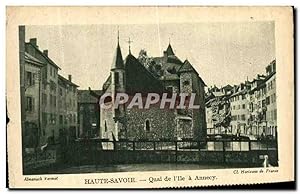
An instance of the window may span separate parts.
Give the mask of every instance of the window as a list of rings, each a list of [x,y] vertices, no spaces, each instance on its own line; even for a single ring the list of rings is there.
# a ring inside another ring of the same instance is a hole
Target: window
[[[244,113],[242,116],[241,114],[241,120],[244,121],[246,120],[245,117]]]
[[[63,124],[63,115],[60,115],[59,118],[59,123],[62,124]]]
[[[115,84],[119,84],[119,73],[117,72],[114,73]]]
[[[246,108],[245,104],[242,104],[242,109],[245,109]]]
[[[187,80],[183,82],[183,85],[189,85],[189,81]]]
[[[47,104],[47,95],[43,93],[42,96],[42,103],[45,107]]]
[[[59,91],[61,97],[62,95],[62,88],[59,88]]]
[[[273,79],[270,83],[270,89],[273,89]]]
[[[32,97],[26,97],[26,105],[25,110],[30,112],[34,110],[34,98]]]
[[[56,96],[53,96],[53,106],[56,107]]]
[[[47,113],[43,112],[42,115],[42,120],[43,126],[46,126],[47,124]]]
[[[56,114],[50,113],[50,122],[51,124],[55,124],[56,122]]]
[[[269,105],[270,103],[270,99],[269,95],[266,99],[266,105]],[[272,95],[271,97],[271,101],[274,101],[272,99]]]
[[[43,82],[43,89],[46,90],[47,88],[47,83],[45,82]]]
[[[35,84],[35,74],[31,72],[26,72],[26,84],[27,86],[31,86]]]
[[[106,133],[107,131],[107,123],[105,119],[104,129]]]
[[[249,106],[250,112],[253,112],[254,108],[253,107],[253,103],[249,103],[251,104]]]
[[[146,132],[150,132],[150,124],[149,120],[146,120],[145,124],[145,128]]]
[[[53,104],[53,97],[50,93],[50,106],[54,105]]]
[[[57,90],[56,89],[56,83],[53,81],[50,82],[50,87],[51,91]]]

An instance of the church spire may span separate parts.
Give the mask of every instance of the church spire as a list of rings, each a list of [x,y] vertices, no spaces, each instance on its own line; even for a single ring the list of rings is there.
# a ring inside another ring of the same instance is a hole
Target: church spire
[[[117,40],[119,46],[119,28],[118,26],[118,29]]]
[[[166,51],[167,55],[167,56],[174,55],[175,55],[171,46],[170,41]]]
[[[114,69],[123,69],[124,67],[124,65],[122,55],[120,46],[119,41],[119,31],[118,29],[117,42],[117,46],[116,51],[114,55],[113,62],[111,67],[112,71]]]

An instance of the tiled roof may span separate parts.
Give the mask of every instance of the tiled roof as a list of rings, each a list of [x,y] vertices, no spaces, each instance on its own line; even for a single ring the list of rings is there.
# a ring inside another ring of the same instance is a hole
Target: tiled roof
[[[60,75],[58,75],[58,78],[64,82],[65,82],[76,87],[80,87],[79,86],[72,82]]]
[[[153,92],[158,93],[165,91],[164,90],[163,84],[150,73],[133,55],[129,54],[126,58],[125,66],[126,80],[126,92],[130,93],[134,93],[138,92],[145,93]]]
[[[97,103],[98,101],[98,99],[92,95],[91,95],[89,90],[78,90],[78,95],[77,93],[78,99],[78,103]],[[101,91],[102,90],[92,90],[95,92],[100,95]]]
[[[29,54],[30,53],[25,52],[25,61],[36,65],[42,67],[44,65],[46,64],[42,62]]]
[[[33,44],[29,42],[26,42],[28,43],[24,43],[31,46],[43,56],[43,58],[44,58],[52,65],[59,69],[61,69],[56,63],[41,51],[40,51],[38,47]]]

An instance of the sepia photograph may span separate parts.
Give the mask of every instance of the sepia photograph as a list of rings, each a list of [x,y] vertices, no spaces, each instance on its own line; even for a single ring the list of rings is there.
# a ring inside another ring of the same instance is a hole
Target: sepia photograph
[[[223,171],[229,172],[233,175],[250,174],[257,177],[262,173],[273,176],[286,166],[282,161],[279,151],[287,148],[281,147],[282,140],[294,137],[287,135],[293,133],[293,120],[290,116],[285,119],[288,124],[280,124],[279,117],[286,117],[285,112],[278,112],[283,104],[284,99],[279,97],[285,93],[292,99],[293,85],[282,89],[283,76],[293,75],[293,71],[282,72],[282,52],[278,57],[278,52],[283,49],[277,45],[276,19],[255,19],[254,15],[245,20],[186,21],[166,22],[131,22],[128,17],[125,22],[116,20],[110,23],[89,23],[29,24],[23,23],[14,25],[18,59],[19,64],[14,64],[20,74],[12,76],[18,77],[18,95],[20,132],[18,138],[20,148],[20,175],[25,183],[38,182],[45,180],[60,181],[60,176],[75,175],[103,175],[107,173],[111,176],[127,173],[137,173],[141,175],[148,172],[158,175],[163,171],[172,173],[183,172],[184,175],[172,176],[172,181],[191,181],[193,185],[202,180],[214,182],[222,178],[212,175],[191,177],[192,173]],[[85,178],[80,184],[97,186],[124,183],[164,184],[168,177],[152,176],[145,178],[133,178],[105,179]],[[175,13],[177,8],[156,8],[156,15],[160,10]],[[137,13],[142,10],[146,13],[152,8],[136,8],[131,9]],[[111,9],[113,14],[117,8],[105,7],[101,13]],[[196,11],[191,8],[180,8],[184,11]],[[288,147],[291,152],[289,158],[293,158],[292,147]],[[293,64],[286,64],[288,70],[292,68]],[[281,76],[282,80],[278,81],[278,71]],[[13,150],[9,150],[7,154],[12,154]]]
[[[20,42],[21,64],[24,68],[23,77],[20,84],[22,93],[22,136],[24,152],[23,158],[24,174],[45,173],[72,173],[191,169],[206,169],[238,167],[264,167],[278,166],[277,145],[276,66],[274,31],[274,22],[250,22],[252,23],[165,24],[158,27],[154,25],[118,25],[64,26],[20,26]],[[114,102],[114,107],[105,109],[102,104],[108,106]],[[195,108],[186,106],[190,102]]]

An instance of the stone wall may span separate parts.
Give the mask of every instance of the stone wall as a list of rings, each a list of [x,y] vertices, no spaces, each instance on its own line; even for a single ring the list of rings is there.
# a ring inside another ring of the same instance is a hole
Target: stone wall
[[[131,109],[127,109],[126,115],[127,119],[127,130],[128,139],[130,140],[147,139],[151,140],[168,139],[175,139],[176,126],[175,119],[175,113],[173,109],[161,109],[156,106],[151,106],[150,109],[139,109],[135,107]],[[146,129],[146,121],[148,121],[150,125],[150,129],[148,132]]]

